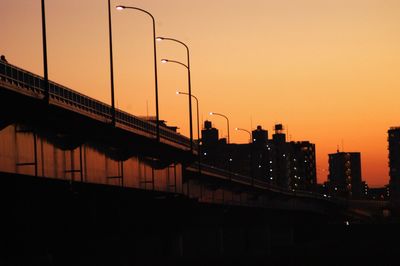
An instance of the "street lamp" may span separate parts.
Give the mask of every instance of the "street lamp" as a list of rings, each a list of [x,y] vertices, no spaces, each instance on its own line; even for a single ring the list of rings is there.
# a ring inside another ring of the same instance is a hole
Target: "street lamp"
[[[191,153],[193,150],[193,135],[192,116],[192,107],[191,96],[192,98],[191,89],[191,84],[190,65],[190,54],[188,46],[184,43],[183,42],[173,38],[165,37],[157,37],[156,40],[159,41],[171,41],[180,44],[185,47],[187,54],[187,63],[186,67],[188,71],[188,91],[189,109],[190,133],[191,149]],[[175,61],[175,63],[181,63],[176,61]],[[198,129],[198,135],[199,135],[199,127]],[[165,63],[169,61],[168,59]],[[200,140],[199,136],[198,137]]]
[[[199,127],[200,129],[199,124],[199,105],[198,98],[194,95],[193,94],[189,96],[193,97],[196,101],[197,117],[197,132],[198,142],[201,142],[200,141],[200,132]],[[181,92],[177,91],[176,94],[179,95],[181,94],[185,95],[189,95],[189,93],[183,92]],[[197,143],[199,144],[201,143],[199,143]]]
[[[161,59],[161,62],[164,63],[175,63],[185,67],[188,71],[188,91],[187,95],[189,96],[189,114],[190,132],[190,149],[192,153],[193,151],[193,135],[192,116],[191,97],[192,96],[191,91],[190,73],[190,69],[189,65],[187,65],[178,61],[167,59]]]
[[[114,87],[114,81],[113,62],[113,56],[112,37],[112,31],[111,12],[111,0],[108,0],[108,14],[109,34],[109,45],[110,65],[110,75],[111,95],[111,107],[112,125],[115,126],[116,124],[116,115],[115,106]]]
[[[157,64],[156,43],[155,21],[154,16],[149,12],[143,9],[135,7],[118,5],[116,8],[118,10],[131,9],[143,12],[151,17],[153,26],[153,40],[154,60],[154,65],[155,85],[155,92],[156,112],[156,135],[158,143],[160,141],[159,116],[158,92],[158,87],[157,68]]]
[[[211,115],[215,115],[224,117],[227,121],[228,138],[227,140],[228,144],[230,143],[230,139],[229,128],[229,120],[225,115],[218,113],[212,112],[208,113]]]
[[[250,163],[250,172],[252,185],[254,184],[254,180],[253,165],[253,160],[252,149],[252,145],[248,146],[250,147],[250,156],[249,154],[250,161],[249,159]],[[252,135],[250,131],[242,128],[235,128],[236,131],[244,131],[248,133],[249,135],[249,139],[250,137],[249,142],[251,145],[252,141]]]
[[[49,101],[49,85],[48,74],[47,55],[47,50],[46,31],[45,11],[45,0],[41,0],[41,6],[42,26],[42,38],[43,54],[43,58],[44,78],[44,100],[48,105]]]
[[[248,133],[249,135],[249,141],[251,144],[252,140],[251,142],[252,136],[252,135],[250,131],[242,128],[235,128],[236,131],[244,131]]]

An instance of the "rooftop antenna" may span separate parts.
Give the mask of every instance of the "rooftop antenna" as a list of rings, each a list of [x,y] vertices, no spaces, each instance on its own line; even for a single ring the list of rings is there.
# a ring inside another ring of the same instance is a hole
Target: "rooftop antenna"
[[[339,150],[339,145],[337,145],[337,153],[341,152]]]
[[[344,140],[342,138],[341,142],[342,148],[343,153],[344,151]]]

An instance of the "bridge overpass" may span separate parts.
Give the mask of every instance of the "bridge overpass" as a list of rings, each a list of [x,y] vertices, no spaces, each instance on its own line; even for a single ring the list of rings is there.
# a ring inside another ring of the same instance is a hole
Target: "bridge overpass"
[[[13,188],[2,193],[19,203],[25,194],[14,193],[27,184],[32,187],[22,189],[31,197],[43,192],[33,207],[41,212],[57,209],[57,204],[50,201],[54,194],[53,189],[66,197],[55,197],[59,203],[70,208],[70,199],[78,196],[81,212],[92,211],[87,197],[92,198],[95,211],[105,211],[119,221],[107,221],[116,226],[121,222],[120,217],[124,217],[134,224],[132,214],[115,213],[113,209],[105,206],[123,205],[119,211],[130,212],[123,200],[131,199],[137,202],[130,207],[138,209],[146,223],[139,223],[152,236],[145,224],[155,224],[155,220],[170,218],[172,222],[162,226],[167,231],[168,226],[175,228],[173,236],[163,232],[166,241],[174,247],[172,253],[179,257],[194,251],[199,244],[212,245],[211,254],[227,254],[229,238],[236,239],[236,244],[247,240],[259,254],[270,254],[274,246],[271,242],[292,245],[297,231],[304,232],[304,225],[337,224],[371,222],[381,218],[383,210],[389,208],[388,202],[355,202],[306,191],[290,191],[262,181],[197,162],[198,154],[190,152],[190,142],[188,138],[166,127],[160,127],[160,142],[156,138],[156,127],[154,123],[116,109],[116,126],[111,125],[111,106],[53,82],[49,86],[50,97],[48,105],[44,100],[43,78],[13,65],[0,61],[0,170],[3,182]],[[246,245],[234,244],[228,254],[235,254],[234,250],[247,250],[249,256],[254,255]],[[92,221],[99,215],[85,216],[84,222]],[[189,220],[185,213],[197,219],[186,224],[181,220]],[[200,232],[218,240],[211,241],[204,239]],[[70,211],[65,214],[58,214],[61,218],[75,213]],[[164,208],[168,208],[174,217],[169,216]],[[27,211],[26,207],[17,204],[18,208]],[[52,218],[49,213],[43,213],[43,217]],[[97,226],[105,226],[103,222],[96,221]],[[93,195],[92,188],[101,194]],[[186,229],[182,231],[176,225],[181,225]],[[199,239],[197,244],[188,239]],[[207,234],[204,228],[211,228]],[[120,194],[125,195],[121,201]],[[22,218],[17,215],[14,219]]]

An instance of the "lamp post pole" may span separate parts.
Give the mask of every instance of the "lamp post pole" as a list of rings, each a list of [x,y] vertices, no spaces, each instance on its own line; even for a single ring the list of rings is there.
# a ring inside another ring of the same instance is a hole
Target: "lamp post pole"
[[[249,135],[249,143],[253,142],[251,141],[252,135],[250,131],[242,128],[235,128],[236,131],[244,131],[248,133]]]
[[[200,141],[200,135],[199,118],[199,103],[198,98],[194,95],[192,93],[191,97],[193,97],[195,99],[196,103],[197,121],[197,134],[198,142],[201,142]],[[177,92],[178,95],[182,94],[185,95],[189,95],[189,93],[183,92]],[[199,143],[197,143],[199,144],[201,143]]]
[[[242,128],[235,128],[236,131],[244,131],[248,133],[250,138],[249,140],[250,148],[250,154],[249,159],[250,163],[249,165],[250,169],[250,173],[251,177],[252,185],[254,184],[254,178],[253,161],[253,155],[252,146],[253,148],[252,141],[252,135],[250,131]]]
[[[192,96],[191,91],[191,80],[190,61],[190,54],[188,46],[184,43],[183,42],[173,38],[163,37],[157,37],[156,40],[161,41],[165,40],[170,41],[172,41],[180,44],[184,46],[186,50],[187,56],[187,63],[186,67],[188,71],[188,91],[189,109],[189,116],[190,130],[191,152],[193,152],[193,137],[192,108],[192,104],[191,100]],[[169,60],[169,61],[173,62],[170,60]]]
[[[114,87],[114,81],[113,62],[113,56],[112,37],[112,32],[111,13],[111,5],[110,0],[108,0],[108,14],[109,34],[109,44],[110,64],[110,73],[111,93],[111,105],[112,109],[111,113],[112,119],[112,125],[115,126],[116,124],[116,115],[115,106]]]
[[[45,0],[41,0],[41,5],[42,25],[42,38],[43,54],[43,58],[44,78],[44,100],[48,105],[49,101],[49,86],[48,73],[47,54],[47,49],[46,30],[45,10]]]
[[[189,91],[187,95],[189,95],[189,114],[190,132],[190,150],[193,154],[193,134],[192,119],[191,96],[192,96],[191,92],[190,77],[190,70],[189,66],[185,64],[175,60],[166,59],[162,59],[161,62],[164,63],[175,63],[185,67],[188,71],[189,89]]]
[[[228,117],[222,114],[213,112],[210,112],[210,115],[215,115],[224,117],[227,121],[228,138],[227,140],[228,144],[230,143],[230,139],[229,126],[229,121]]]
[[[156,42],[156,36],[155,23],[155,19],[153,15],[149,12],[143,9],[135,7],[129,6],[122,6],[120,5],[116,7],[117,10],[130,9],[140,11],[150,16],[152,20],[153,40],[154,60],[154,66],[155,86],[155,91],[156,111],[156,137],[158,142],[160,141],[159,114],[158,92],[158,86],[157,67],[157,63]]]

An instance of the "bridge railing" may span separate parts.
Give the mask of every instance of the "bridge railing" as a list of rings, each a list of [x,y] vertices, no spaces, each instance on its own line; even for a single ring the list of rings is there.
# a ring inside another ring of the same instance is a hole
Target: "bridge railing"
[[[71,107],[75,111],[79,110],[95,116],[105,122],[111,122],[112,110],[110,106],[102,102],[72,90],[55,82],[49,81],[49,93],[50,99],[53,103]],[[0,61],[0,80],[6,83],[13,85],[22,93],[28,94],[33,97],[44,98],[44,81],[42,77],[2,61]],[[129,128],[141,131],[151,136],[156,137],[156,123],[144,120],[137,117],[126,112],[116,109],[116,122]],[[183,146],[188,149],[190,146],[190,139],[170,129],[160,126],[160,138]]]
[[[336,201],[336,199],[328,196],[311,191],[297,190],[290,190],[270,183],[265,181],[240,174],[236,173],[209,165],[201,163],[200,168],[203,174],[208,173],[214,174],[220,176],[222,179],[227,180],[243,185],[273,192],[279,193],[283,195],[293,196],[297,196],[307,198],[320,199],[328,201]],[[196,162],[190,166],[191,171],[198,171],[199,166]]]

